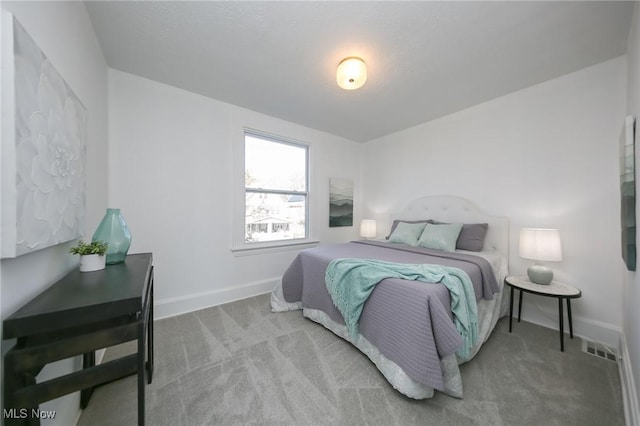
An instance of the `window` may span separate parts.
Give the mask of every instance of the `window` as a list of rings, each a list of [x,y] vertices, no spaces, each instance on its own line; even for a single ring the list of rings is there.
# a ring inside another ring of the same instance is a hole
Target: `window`
[[[244,162],[245,198],[245,210],[244,239],[245,243],[258,243],[262,242],[304,239],[308,237],[308,222],[307,218],[308,206],[308,147],[303,145],[256,133],[245,131],[245,157]]]

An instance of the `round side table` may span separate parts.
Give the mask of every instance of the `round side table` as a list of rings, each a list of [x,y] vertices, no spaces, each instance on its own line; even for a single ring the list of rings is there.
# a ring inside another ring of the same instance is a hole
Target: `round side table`
[[[525,292],[547,297],[553,297],[558,299],[560,342],[561,351],[564,351],[564,325],[563,300],[566,300],[570,337],[573,338],[572,317],[570,300],[581,297],[581,291],[578,289],[568,284],[556,281],[552,281],[549,285],[542,285],[531,282],[526,276],[509,276],[505,278],[505,284],[511,287],[510,295],[509,328],[509,332],[512,332],[513,307],[514,289],[520,290],[519,298],[518,321],[520,323],[522,310],[523,294]]]

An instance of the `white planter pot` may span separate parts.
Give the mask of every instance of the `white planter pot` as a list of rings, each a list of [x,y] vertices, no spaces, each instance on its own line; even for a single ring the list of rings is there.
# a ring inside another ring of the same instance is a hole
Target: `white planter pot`
[[[106,260],[106,256],[95,254],[90,255],[80,255],[80,261],[79,268],[80,272],[89,272],[94,271],[101,270],[105,268]]]

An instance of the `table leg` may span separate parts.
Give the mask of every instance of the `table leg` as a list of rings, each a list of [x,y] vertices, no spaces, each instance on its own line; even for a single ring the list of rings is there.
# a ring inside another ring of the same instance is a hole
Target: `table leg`
[[[561,351],[564,352],[564,333],[563,302],[562,304],[563,298],[558,298],[559,314],[559,319],[560,337]]]
[[[39,417],[33,415],[34,411],[39,409],[39,405],[33,405],[29,406],[31,402],[20,404],[16,403],[15,396],[21,389],[36,385],[36,377],[42,367],[34,369],[21,370],[16,365],[14,355],[14,348],[20,345],[20,339],[18,339],[18,343],[4,355],[3,388],[3,411],[0,423],[6,426],[31,426],[40,425]]]
[[[24,382],[24,377],[21,372],[16,371],[11,357],[9,356],[5,356],[4,361],[4,373],[3,384],[4,388],[3,409],[3,413],[4,425],[9,426],[27,424],[26,420],[22,420],[19,416],[19,408],[16,407],[13,401],[13,396],[15,392],[26,385]]]
[[[571,305],[570,298],[568,298],[566,299],[567,307],[567,311],[569,326],[570,334],[570,338],[574,339],[573,338],[572,317]]]
[[[523,293],[525,293],[521,290],[520,289],[519,295],[519,299],[518,316],[518,322],[522,321],[521,320],[522,305],[523,299]]]
[[[145,420],[145,362],[146,354],[145,343],[146,337],[145,332],[147,328],[143,317],[138,323],[138,327],[137,368],[138,398],[138,426],[144,426]]]
[[[147,348],[148,354],[147,358],[148,378],[147,380],[148,384],[151,384],[152,380],[154,365],[154,305],[153,286],[151,289],[149,313],[147,331],[148,335]]]
[[[85,409],[87,406],[92,395],[94,389],[95,388],[92,387],[81,390],[81,394],[80,405],[81,409]],[[83,369],[91,368],[95,366],[95,351],[91,351],[91,352],[83,354]]]
[[[512,326],[513,308],[513,302],[514,292],[514,288],[513,286],[509,286],[511,287],[510,294],[510,301],[509,320],[509,331],[511,334],[512,330]]]

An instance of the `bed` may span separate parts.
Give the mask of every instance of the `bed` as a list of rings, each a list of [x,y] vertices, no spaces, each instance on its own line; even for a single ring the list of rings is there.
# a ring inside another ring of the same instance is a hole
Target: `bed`
[[[304,316],[322,325],[337,335],[349,341],[371,360],[394,388],[410,398],[421,399],[431,398],[436,390],[458,398],[463,398],[463,387],[458,365],[472,359],[489,336],[499,318],[506,313],[502,289],[508,263],[508,219],[484,213],[468,200],[452,196],[429,196],[414,200],[402,211],[392,214],[391,219],[401,228],[413,222],[478,224],[488,223],[481,251],[456,250],[451,252],[391,242],[385,239],[354,241],[342,244],[324,245],[301,251],[284,273],[281,284],[271,293],[271,309],[275,312],[301,309]],[[454,325],[449,291],[443,284],[432,284],[397,278],[386,278],[376,285],[363,307],[356,334],[349,333],[343,317],[333,301],[325,283],[325,273],[331,262],[342,258],[370,259],[401,264],[437,264],[463,269],[471,279],[477,305],[478,340],[463,357],[459,356],[462,338]]]

